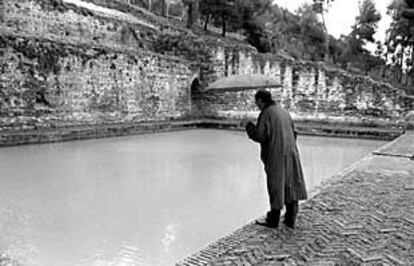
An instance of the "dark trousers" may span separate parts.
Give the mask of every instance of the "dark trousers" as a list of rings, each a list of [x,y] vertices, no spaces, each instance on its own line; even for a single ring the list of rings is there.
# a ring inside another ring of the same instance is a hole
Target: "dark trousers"
[[[286,210],[284,222],[287,226],[292,227],[294,227],[299,208],[299,206],[298,201],[292,201],[294,202],[287,203],[285,204],[286,208]],[[279,223],[281,210],[277,210],[273,209],[267,213],[267,219],[266,217],[267,222],[273,224],[278,225]]]

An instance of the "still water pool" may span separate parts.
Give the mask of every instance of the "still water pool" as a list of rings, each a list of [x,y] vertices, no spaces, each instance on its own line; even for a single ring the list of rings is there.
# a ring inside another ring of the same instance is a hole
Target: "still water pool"
[[[259,157],[259,146],[248,140],[244,132],[210,130],[193,130],[187,131],[115,138],[4,148],[0,150],[0,252],[5,254],[25,265],[54,266],[67,265],[170,265],[265,213],[268,206],[264,173]],[[385,143],[378,141],[299,136],[298,142],[308,189],[311,190],[322,181],[358,160]]]

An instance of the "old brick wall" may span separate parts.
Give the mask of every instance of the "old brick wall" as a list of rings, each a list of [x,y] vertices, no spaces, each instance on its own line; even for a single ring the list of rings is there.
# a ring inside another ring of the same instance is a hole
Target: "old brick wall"
[[[128,24],[112,18],[108,19],[86,13],[78,13],[64,7],[48,6],[47,3],[57,1],[43,1],[43,6],[37,1],[22,0],[14,1],[5,1],[5,22],[1,26],[0,47],[1,56],[0,67],[1,74],[0,87],[0,129],[27,129],[73,125],[167,120],[187,117],[191,109],[190,85],[193,74],[189,62],[178,58],[159,55],[141,49],[136,37],[122,32]],[[137,24],[133,27],[136,32],[142,29],[143,33],[154,30]],[[125,36],[135,38],[129,42]]]
[[[233,74],[262,73],[276,77],[283,84],[281,88],[271,89],[274,96],[284,107],[288,108],[296,119],[328,121],[357,121],[365,123],[372,121],[381,121],[397,123],[413,108],[413,99],[385,84],[375,82],[366,77],[351,75],[339,70],[328,69],[321,64],[295,61],[285,56],[258,54],[255,49],[239,41],[197,34],[181,28],[152,22],[143,17],[134,16],[121,10],[99,9],[72,4],[72,0],[0,0],[4,23],[0,23],[0,54],[1,58],[0,129],[9,129],[48,127],[69,125],[174,119],[188,117],[235,118],[258,115],[253,102],[254,90],[204,92],[203,88],[216,79]]]
[[[214,51],[214,71],[204,76],[207,84],[218,79],[232,74],[259,73],[270,75],[278,78],[282,86],[278,88],[271,89],[274,98],[290,111],[294,118],[300,120],[343,122],[356,122],[369,124],[373,122],[397,124],[404,123],[404,116],[414,108],[414,99],[406,96],[404,92],[396,89],[385,83],[376,82],[365,76],[352,75],[340,70],[327,68],[322,64],[307,62],[298,62],[282,56],[260,54],[246,50],[228,48],[219,48]],[[256,116],[258,112],[253,103],[255,90],[205,91],[200,87],[193,95],[193,106],[198,107],[199,115],[203,115],[213,118],[238,118],[248,116]]]
[[[118,11],[106,10],[97,11],[92,8],[88,9],[84,7],[71,4],[61,0],[3,0],[5,3],[5,18],[7,19],[1,30],[18,34],[25,34],[69,41],[80,43],[95,44],[104,44],[112,47],[125,48],[142,48],[146,49],[156,36],[158,29],[128,14],[124,14]],[[112,11],[118,13],[108,13]]]

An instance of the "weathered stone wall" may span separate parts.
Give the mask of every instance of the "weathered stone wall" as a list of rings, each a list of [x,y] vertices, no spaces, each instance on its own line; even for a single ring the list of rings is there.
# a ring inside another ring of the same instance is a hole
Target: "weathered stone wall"
[[[282,83],[282,88],[272,89],[275,98],[290,110],[295,119],[330,121],[383,121],[395,123],[409,111],[413,109],[413,99],[385,84],[375,82],[363,76],[352,76],[344,72],[327,69],[321,64],[296,62],[284,56],[258,54],[255,49],[239,41],[202,35],[174,26],[154,23],[146,17],[133,16],[122,9],[116,10],[102,7],[73,4],[71,0],[0,0],[0,11],[3,21],[0,25],[1,86],[0,97],[0,129],[9,129],[48,127],[69,125],[174,119],[189,117],[232,118],[258,115],[253,102],[254,90],[228,91],[202,91],[209,83],[227,75],[249,73],[262,73],[276,77]],[[196,75],[198,79],[193,82],[190,90],[190,85]]]
[[[322,64],[306,62],[297,62],[281,56],[260,54],[246,50],[236,50],[229,48],[220,48],[215,51],[214,71],[203,77],[208,80],[205,84],[231,74],[260,73],[276,77],[283,87],[271,89],[274,98],[290,111],[295,119],[302,120],[323,120],[335,122],[356,122],[365,123],[378,122],[403,123],[403,116],[414,108],[414,99],[406,96],[404,92],[396,89],[387,84],[376,82],[366,76],[351,75],[340,70],[328,69]],[[255,90],[205,91],[200,86],[193,94],[193,110],[197,108],[199,116],[206,116],[212,118],[237,118],[257,115],[257,108],[253,105]]]
[[[96,44],[119,48],[142,48],[146,49],[151,45],[158,32],[157,28],[128,14],[125,14],[115,10],[99,9],[91,7],[89,9],[82,6],[77,6],[61,0],[5,0],[5,15],[6,21],[2,26],[3,31],[19,34],[25,34],[74,42],[79,43]]]
[[[2,80],[0,95],[0,127],[4,129],[18,126],[27,127],[44,127],[90,123],[160,120],[187,116],[190,110],[190,90],[188,85],[191,72],[183,62],[148,54],[128,53],[59,43],[57,42],[19,37],[1,37],[1,45],[7,47],[3,55],[5,59],[1,65]]]
[[[5,2],[6,17],[1,29],[5,34],[0,35],[0,71],[1,75],[0,86],[0,129],[27,129],[73,125],[167,120],[187,117],[191,109],[190,85],[193,74],[190,62],[177,58],[163,56],[138,49],[136,38],[131,44],[123,40],[122,26],[120,20],[113,20],[75,12],[71,9],[57,9],[47,5],[50,1],[43,1],[43,6],[37,1],[19,0]],[[145,26],[139,27],[135,24],[134,29],[149,29]]]

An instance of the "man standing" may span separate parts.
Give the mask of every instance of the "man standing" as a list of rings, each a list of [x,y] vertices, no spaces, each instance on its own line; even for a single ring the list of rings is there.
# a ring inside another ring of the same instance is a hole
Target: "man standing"
[[[272,100],[271,93],[265,90],[260,90],[255,95],[255,102],[257,106],[261,111],[258,120],[257,125],[251,122],[241,122],[246,126],[246,130],[249,138],[261,144],[261,159],[263,163],[267,177],[267,185],[271,210],[268,212],[265,221],[258,221],[255,223],[265,226],[274,228],[278,227],[279,223],[281,209],[286,205],[286,212],[284,222],[285,225],[291,228],[295,228],[295,222],[298,211],[298,201],[307,199],[307,193],[297,147],[296,142],[296,134],[294,130],[293,122],[288,112]]]

